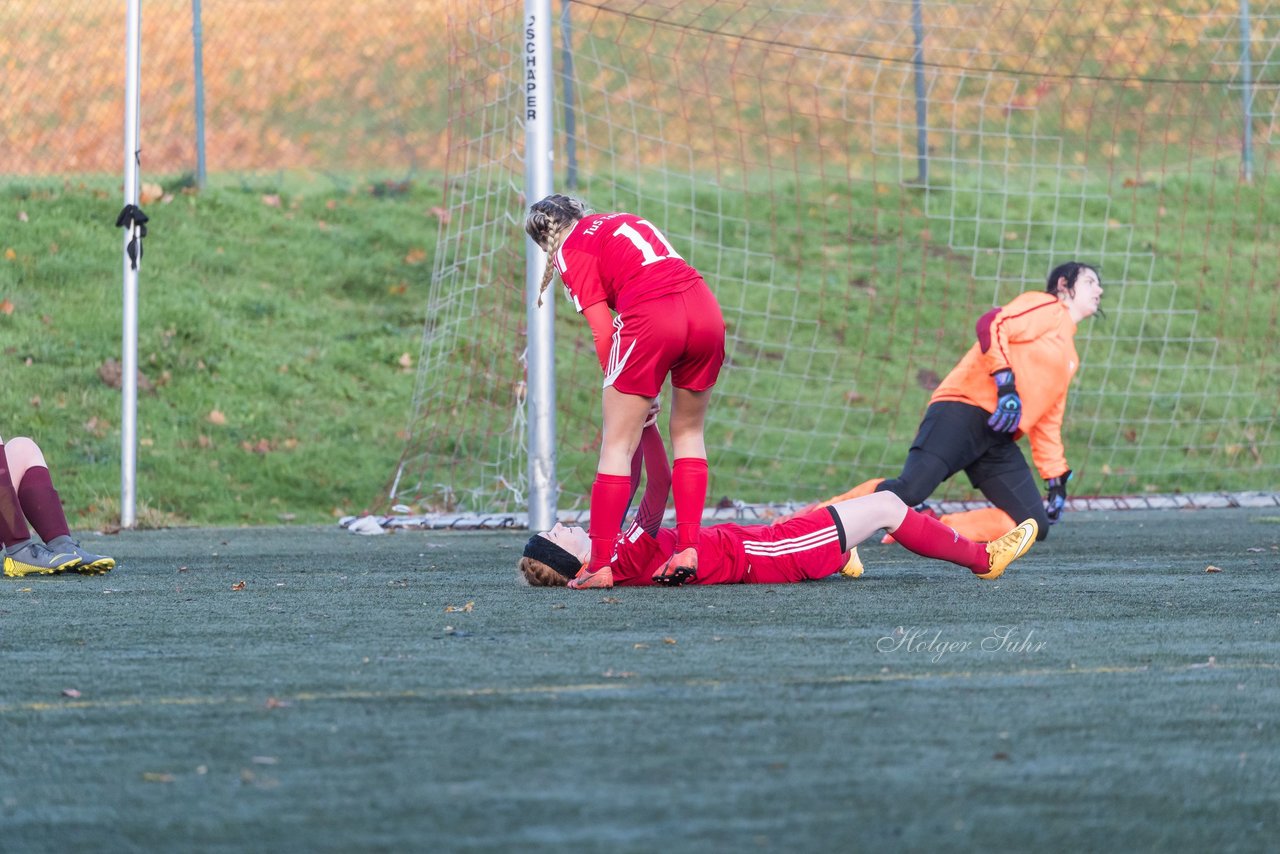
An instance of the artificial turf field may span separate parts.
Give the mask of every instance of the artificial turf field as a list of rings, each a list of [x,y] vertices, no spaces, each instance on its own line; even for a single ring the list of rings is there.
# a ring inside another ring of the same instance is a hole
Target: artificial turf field
[[[793,585],[576,592],[518,586],[512,566],[527,532],[407,532],[363,538],[335,527],[131,532],[85,542],[123,562],[110,576],[6,580],[0,585],[0,851],[436,851],[1276,850],[1280,825],[1280,510],[1076,512],[995,583],[877,542],[862,547],[866,576]]]

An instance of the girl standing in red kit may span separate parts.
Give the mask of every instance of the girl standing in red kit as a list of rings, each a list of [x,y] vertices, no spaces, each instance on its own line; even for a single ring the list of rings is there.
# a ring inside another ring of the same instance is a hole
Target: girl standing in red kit
[[[725,356],[725,326],[718,302],[698,272],[680,256],[657,226],[631,213],[592,213],[581,200],[555,193],[532,205],[525,220],[526,233],[549,255],[542,291],[558,271],[570,300],[589,323],[603,374],[603,430],[597,474],[591,491],[591,559],[570,585],[579,588],[613,587],[611,557],[631,495],[631,464],[644,424],[667,376],[671,378],[673,393],[669,428],[674,460],[671,484],[676,513],[677,540],[673,555],[652,574],[656,582],[673,575],[696,577],[698,561],[697,547],[708,482],[704,428],[707,406]]]

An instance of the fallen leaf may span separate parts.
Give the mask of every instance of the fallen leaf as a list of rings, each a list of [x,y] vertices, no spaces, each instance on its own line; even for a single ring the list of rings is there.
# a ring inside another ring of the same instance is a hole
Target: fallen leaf
[[[100,366],[98,370],[98,374],[101,380],[111,388],[119,390],[122,385],[122,367],[119,362],[112,358],[107,358]]]
[[[277,194],[262,195],[261,200],[264,205],[271,207],[281,207],[281,197]]]
[[[675,645],[677,642],[675,638],[669,637],[664,637],[663,640],[664,643],[670,645]]]
[[[108,358],[100,365],[98,372],[100,379],[111,388],[119,390],[122,386],[123,369],[121,364],[113,358]],[[149,393],[154,392],[154,387],[150,381],[141,371],[136,371],[136,385],[139,390]]]
[[[224,426],[228,423],[225,415],[220,411],[215,409],[209,412],[207,416],[207,421],[215,425]]]
[[[18,216],[19,221],[24,223],[29,221],[29,217],[26,211],[22,210],[23,211],[19,211]]]
[[[401,368],[405,370],[411,369],[413,365],[413,360],[409,353],[406,352],[401,354],[397,361]]]
[[[427,255],[426,251],[420,248],[414,248],[408,252],[404,259],[406,264],[419,264],[427,259]]]
[[[266,702],[266,709],[286,708],[291,704],[287,701],[283,701],[273,697],[269,697]]]
[[[75,699],[81,697],[81,693],[79,690],[72,688],[62,689],[62,695],[71,698]]]
[[[246,585],[245,581],[242,580],[235,583],[231,586],[231,590],[236,591],[240,591],[245,589]]]
[[[17,256],[16,251],[10,247],[5,249],[4,255],[5,259],[11,261],[15,260]]]
[[[474,610],[474,601],[469,601],[463,606],[446,605],[445,613],[461,612],[470,613]]]
[[[1206,567],[1205,573],[1218,573],[1222,572],[1222,569],[1214,565],[1210,565]]]
[[[15,310],[15,305],[8,299],[6,298],[0,301],[0,313],[7,315],[12,315]]]
[[[139,204],[144,205],[160,199],[164,196],[164,191],[162,186],[157,183],[143,182],[139,190]]]

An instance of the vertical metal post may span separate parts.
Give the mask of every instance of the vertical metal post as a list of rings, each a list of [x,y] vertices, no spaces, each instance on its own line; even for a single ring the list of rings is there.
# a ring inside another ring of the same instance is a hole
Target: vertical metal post
[[[912,9],[912,24],[914,36],[913,62],[916,105],[916,127],[918,172],[916,183],[926,184],[928,179],[927,109],[924,62],[924,32],[922,10],[922,0],[913,0]]]
[[[1241,54],[1241,75],[1243,86],[1242,178],[1247,183],[1251,183],[1253,179],[1252,128],[1253,121],[1252,108],[1251,33],[1249,0],[1240,0]]]
[[[122,248],[123,268],[121,473],[120,524],[122,528],[131,528],[135,524],[137,379],[137,324],[138,268],[129,259],[128,244],[135,236],[133,228],[124,228]],[[124,204],[138,205],[140,36],[141,0],[127,0],[126,51],[126,82],[124,136]]]
[[[576,123],[576,118],[573,107],[573,62],[569,0],[561,0],[561,54],[562,58],[560,74],[561,84],[561,98],[564,108],[564,123],[566,154],[566,189],[573,190],[577,188]]]
[[[201,0],[192,0],[194,75],[194,101],[197,163],[196,172],[196,184],[201,190],[205,189],[207,181],[206,158],[205,109],[205,98],[203,68],[203,44]]]
[[[557,498],[554,351],[554,298],[546,299],[538,306],[538,294],[547,256],[533,241],[526,238],[527,366],[527,415],[529,470],[528,518],[531,531],[547,529],[555,523]],[[529,204],[552,193],[554,148],[552,119],[553,115],[551,0],[525,0],[525,18],[520,107],[525,125],[525,198]]]

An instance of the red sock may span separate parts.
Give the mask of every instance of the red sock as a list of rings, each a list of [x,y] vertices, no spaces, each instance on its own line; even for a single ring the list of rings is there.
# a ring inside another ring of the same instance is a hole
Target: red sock
[[[52,483],[49,471],[46,467],[34,466],[26,471],[17,491],[22,510],[32,526],[46,544],[58,536],[69,535],[69,528],[59,496]]]
[[[701,520],[705,505],[708,481],[708,465],[706,459],[686,457],[674,460],[672,472],[672,490],[675,507],[677,535],[676,551],[697,546]]]
[[[588,569],[593,572],[608,564],[612,554],[615,541],[618,537],[631,495],[631,482],[629,476],[597,473],[592,489],[591,498],[589,532],[592,543],[591,559]]]
[[[947,561],[967,567],[976,572],[986,572],[989,567],[985,545],[973,542],[961,536],[951,528],[936,519],[909,508],[903,521],[892,533],[893,539],[916,554]]]
[[[30,531],[25,520],[17,492],[13,486],[3,444],[0,442],[0,544],[7,546],[30,539]]]

